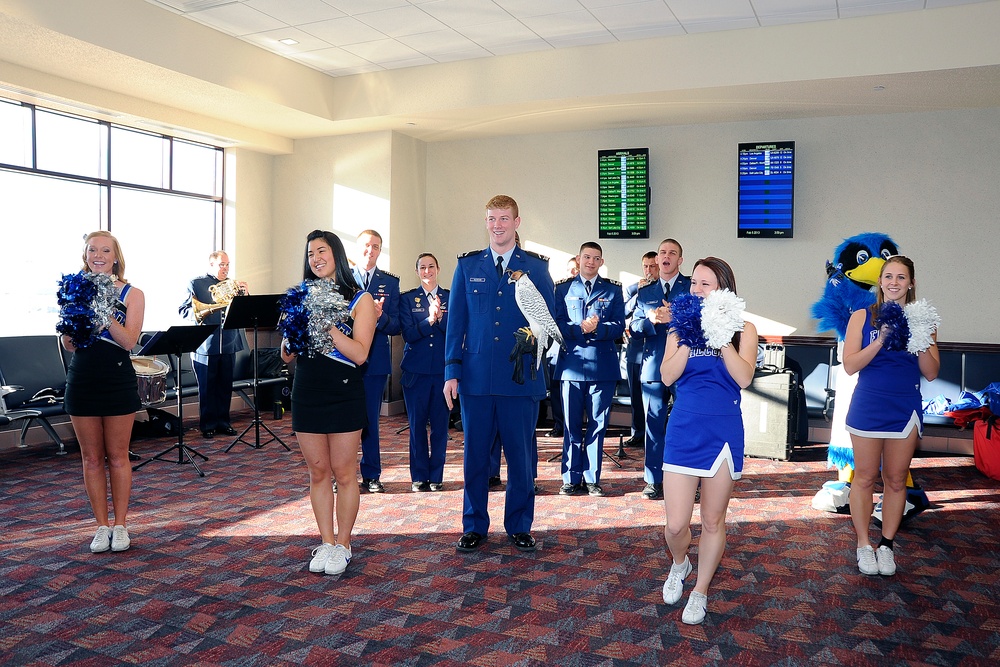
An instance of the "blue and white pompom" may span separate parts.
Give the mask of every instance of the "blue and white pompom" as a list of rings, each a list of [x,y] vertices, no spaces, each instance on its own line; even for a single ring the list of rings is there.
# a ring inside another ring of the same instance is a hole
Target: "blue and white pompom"
[[[903,309],[909,329],[909,338],[905,349],[912,354],[917,354],[926,350],[934,344],[933,335],[940,324],[940,317],[935,308],[924,299],[920,299],[906,305]]]
[[[887,301],[881,306],[873,323],[876,328],[880,330],[880,335],[883,349],[890,351],[901,351],[907,348],[910,332],[908,321],[901,307],[895,301]]]
[[[56,328],[57,332],[69,336],[74,346],[78,348],[86,348],[95,342],[98,334],[108,326],[118,300],[118,293],[113,275],[80,271],[74,274],[64,274],[59,282],[57,300],[60,307],[60,318]]]
[[[671,314],[670,330],[677,337],[679,345],[685,345],[692,349],[698,349],[706,347],[706,341],[702,327],[702,299],[690,293],[682,293],[670,302]]]
[[[303,282],[299,285],[289,288],[279,301],[280,316],[278,327],[287,341],[287,349],[289,353],[300,355],[308,352],[308,324],[309,314],[303,303],[308,292],[307,283]]]
[[[701,325],[708,348],[719,349],[730,343],[735,333],[743,331],[745,323],[743,314],[745,309],[745,301],[734,293],[727,289],[719,289],[712,292],[706,296],[702,304]]]
[[[337,289],[336,283],[328,280],[307,280],[288,290],[278,303],[283,316],[278,325],[288,342],[287,347],[292,354],[325,355],[334,351],[334,345],[329,333],[331,328],[346,320],[349,316],[348,303]]]

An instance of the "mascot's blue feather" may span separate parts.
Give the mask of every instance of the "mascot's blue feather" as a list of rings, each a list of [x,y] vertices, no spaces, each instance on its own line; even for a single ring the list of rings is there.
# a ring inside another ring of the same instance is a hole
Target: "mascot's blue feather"
[[[677,336],[679,344],[686,345],[693,349],[704,348],[708,345],[703,332],[701,319],[702,299],[689,293],[683,293],[670,302],[671,312],[671,319],[670,330]]]
[[[835,466],[839,471],[849,466],[853,468],[854,464],[853,449],[849,448],[835,447],[828,447],[828,463]]]
[[[882,304],[874,322],[875,327],[880,329],[885,326],[886,330],[882,343],[884,349],[891,351],[901,351],[906,350],[909,337],[909,325],[902,309],[897,303],[889,301]]]

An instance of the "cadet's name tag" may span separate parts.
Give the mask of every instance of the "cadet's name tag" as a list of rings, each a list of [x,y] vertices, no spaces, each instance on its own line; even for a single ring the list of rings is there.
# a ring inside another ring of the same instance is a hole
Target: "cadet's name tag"
[[[485,283],[486,279],[482,277],[470,277],[468,282],[481,283]]]

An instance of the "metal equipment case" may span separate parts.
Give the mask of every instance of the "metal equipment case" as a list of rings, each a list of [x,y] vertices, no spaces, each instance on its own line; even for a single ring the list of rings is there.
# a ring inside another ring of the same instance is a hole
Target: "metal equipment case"
[[[790,460],[795,440],[799,386],[794,372],[788,370],[776,371],[758,371],[749,387],[741,391],[741,405],[745,434],[745,456],[785,460]]]

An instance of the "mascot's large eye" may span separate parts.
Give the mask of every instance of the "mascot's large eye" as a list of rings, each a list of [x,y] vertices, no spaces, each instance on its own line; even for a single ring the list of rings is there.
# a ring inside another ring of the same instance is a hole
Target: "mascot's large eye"
[[[870,256],[867,250],[859,250],[856,256],[856,261],[858,266],[862,265],[870,259]]]
[[[881,256],[884,260],[888,260],[892,256],[898,254],[898,250],[893,243],[886,241],[888,242],[883,243],[881,249]]]

